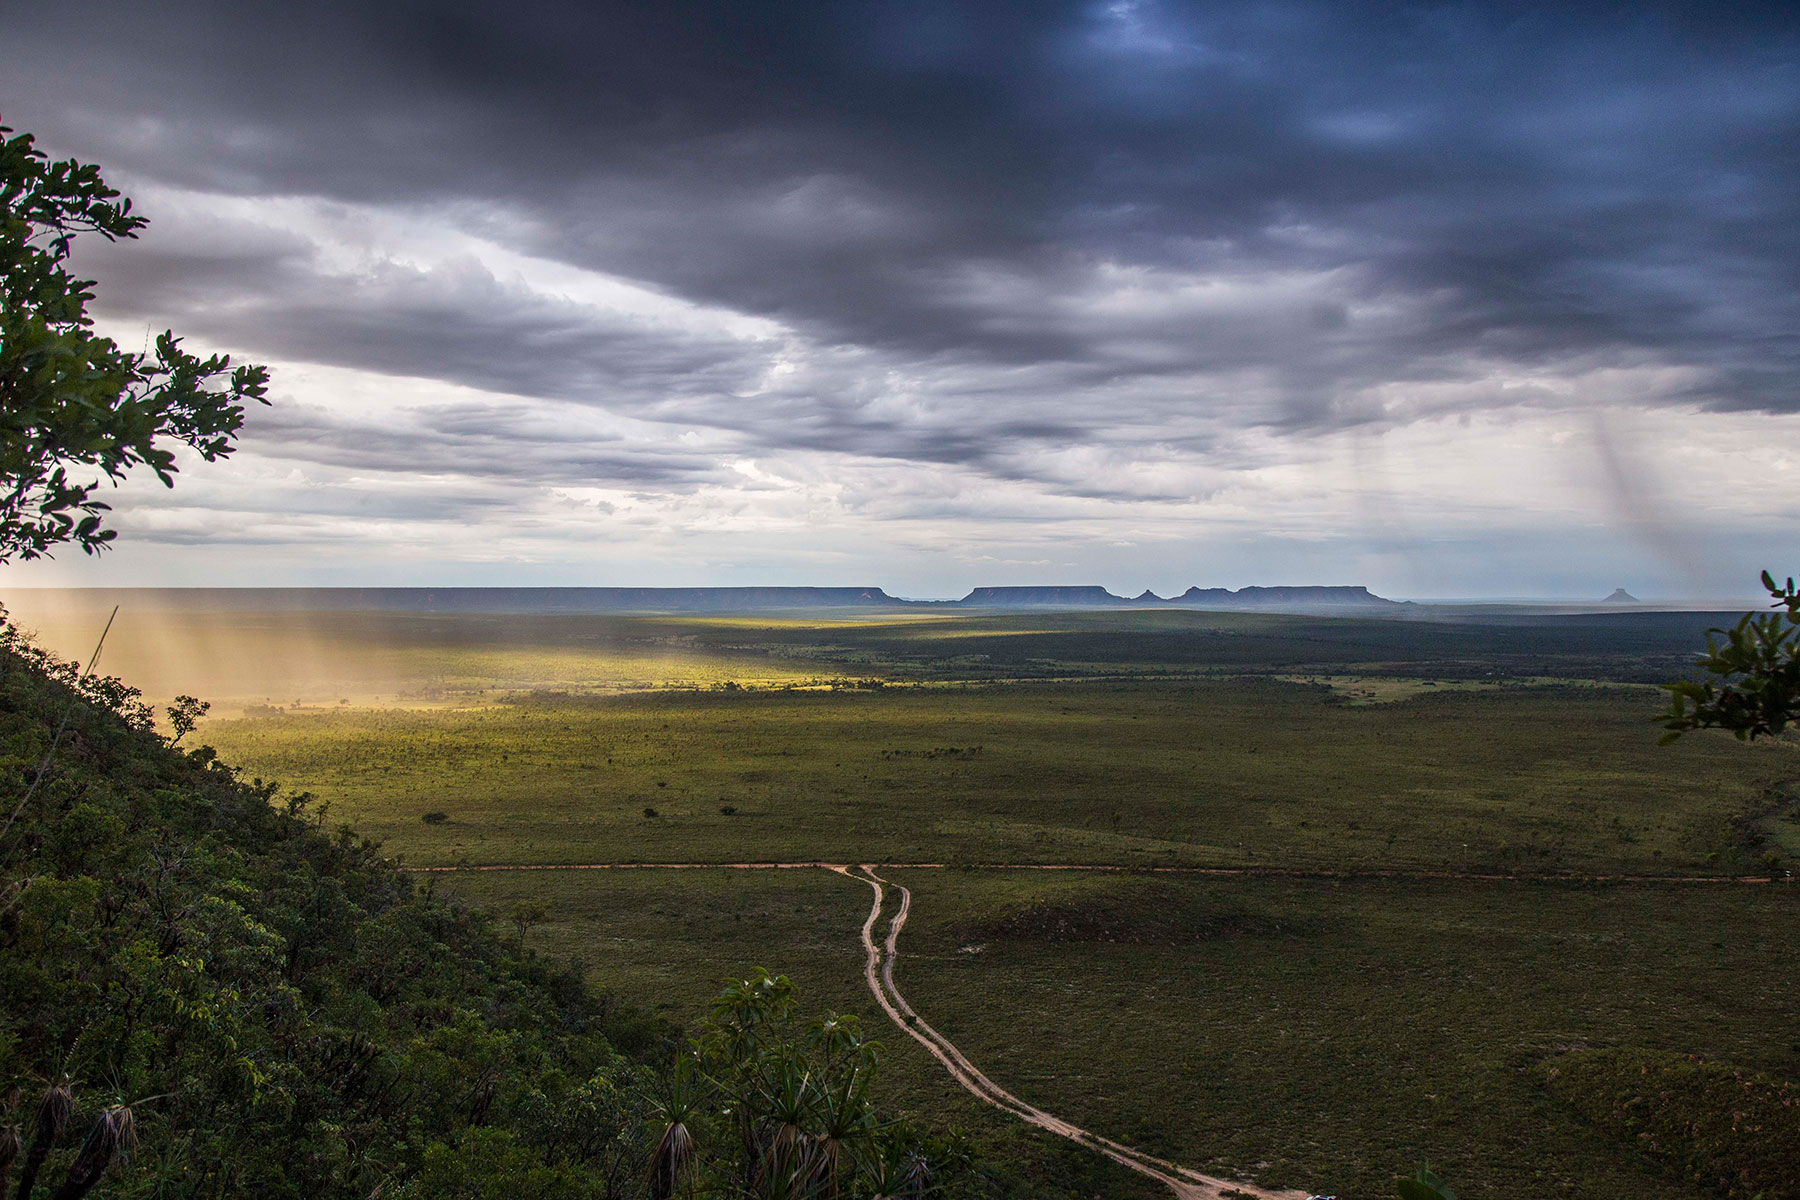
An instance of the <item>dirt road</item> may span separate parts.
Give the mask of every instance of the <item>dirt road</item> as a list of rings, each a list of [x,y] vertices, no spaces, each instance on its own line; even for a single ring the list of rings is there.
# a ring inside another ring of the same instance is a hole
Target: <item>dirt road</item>
[[[1120,1164],[1166,1185],[1182,1200],[1221,1200],[1231,1197],[1256,1197],[1260,1200],[1303,1200],[1305,1193],[1271,1191],[1240,1182],[1202,1174],[1097,1135],[1054,1116],[1014,1096],[981,1072],[946,1038],[918,1016],[896,986],[894,978],[899,938],[910,910],[910,890],[882,879],[866,864],[853,871],[844,865],[827,868],[870,884],[874,894],[871,909],[860,934],[865,953],[865,979],[877,1001],[893,1022],[927,1049],[965,1089],[981,1099],[1037,1127],[1069,1139],[1098,1152]],[[878,943],[875,932],[882,915],[888,886],[899,892],[899,906],[889,922],[886,938]]]

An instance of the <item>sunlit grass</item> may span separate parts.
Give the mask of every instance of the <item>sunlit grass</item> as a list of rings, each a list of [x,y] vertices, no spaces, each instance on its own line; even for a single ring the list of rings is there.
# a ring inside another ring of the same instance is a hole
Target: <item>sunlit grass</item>
[[[1737,816],[1755,810],[1771,781],[1794,773],[1792,747],[1744,747],[1724,738],[1696,738],[1658,749],[1648,719],[1656,699],[1628,689],[1528,688],[1436,693],[1367,708],[1340,704],[1325,687],[1257,681],[1032,684],[839,691],[671,692],[605,697],[538,697],[465,709],[329,710],[209,724],[203,735],[231,763],[330,800],[334,812],[418,863],[774,860],[1032,862],[1458,871],[1630,873],[1703,872],[1733,868]],[[448,812],[448,823],[424,825],[422,813]]]

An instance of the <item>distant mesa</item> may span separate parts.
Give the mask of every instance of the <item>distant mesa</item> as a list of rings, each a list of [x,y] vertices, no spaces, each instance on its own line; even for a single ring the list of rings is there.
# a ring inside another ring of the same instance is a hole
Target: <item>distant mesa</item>
[[[1132,599],[1116,595],[1099,586],[1022,586],[1014,587],[979,587],[954,604],[975,608],[1006,608],[1019,607],[1060,608],[1173,607],[1228,610],[1312,611],[1354,609],[1404,609],[1402,603],[1375,596],[1364,586],[1302,586],[1246,587],[1238,590],[1192,587],[1173,599],[1164,599],[1148,589]]]
[[[1374,595],[1364,586],[1248,586],[1235,591],[1219,588],[1204,589],[1192,587],[1173,603],[1194,607],[1237,609],[1389,608],[1402,606],[1398,602]]]
[[[662,587],[103,589],[83,594],[89,603],[127,603],[135,607],[189,611],[406,611],[504,614],[663,613],[695,614],[821,610],[901,611],[963,609],[1131,609],[1246,610],[1332,614],[1385,611],[1406,614],[1413,606],[1375,596],[1364,587],[1336,586],[1247,587],[1237,590],[1192,587],[1170,599],[1148,590],[1130,598],[1110,593],[1103,586],[1033,586],[978,587],[959,600],[920,601],[897,598],[878,587]],[[1621,590],[1610,601],[1632,602]]]
[[[1100,586],[1013,586],[1009,587],[977,587],[957,603],[972,607],[1063,607],[1086,608],[1113,607],[1133,603],[1125,598],[1112,594]]]
[[[1633,604],[1642,602],[1623,588],[1616,588],[1613,592],[1602,601],[1602,603],[1615,604]]]

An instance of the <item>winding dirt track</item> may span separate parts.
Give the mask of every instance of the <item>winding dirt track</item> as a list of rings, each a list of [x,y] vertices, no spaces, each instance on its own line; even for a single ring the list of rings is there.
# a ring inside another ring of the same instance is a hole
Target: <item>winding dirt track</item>
[[[896,1026],[920,1043],[969,1093],[1025,1122],[1078,1143],[1169,1187],[1180,1200],[1226,1200],[1232,1196],[1265,1200],[1304,1200],[1306,1193],[1270,1190],[1197,1172],[1087,1131],[1021,1100],[986,1076],[953,1044],[920,1017],[899,991],[893,979],[900,935],[910,911],[911,890],[880,878],[871,867],[813,861],[809,862],[532,864],[417,867],[407,869],[419,873],[579,870],[692,870],[715,869],[766,870],[824,869],[868,884],[873,890],[873,904],[860,932],[865,955],[865,980],[876,1001]],[[885,940],[878,944],[874,933],[883,913],[886,886],[900,893],[900,905],[890,920]],[[901,864],[889,868],[942,869],[942,864]],[[1048,870],[1088,870],[1097,868],[1049,865]]]
[[[865,956],[865,980],[876,1001],[895,1025],[921,1044],[972,1095],[1030,1124],[1078,1143],[1167,1186],[1181,1200],[1227,1200],[1231,1197],[1255,1197],[1261,1200],[1303,1200],[1306,1193],[1268,1190],[1246,1183],[1206,1175],[1095,1134],[1056,1117],[1014,1096],[980,1071],[965,1055],[917,1014],[893,981],[899,939],[910,910],[910,890],[878,876],[873,867],[803,860],[799,862],[524,864],[493,864],[407,868],[416,873],[599,870],[825,870],[866,883],[873,889],[873,904],[860,932]],[[1278,868],[1127,867],[1077,864],[995,864],[985,869],[1122,872],[1145,871],[1174,874],[1341,879],[1455,879],[1499,882],[1534,879],[1512,875],[1439,872],[1346,872],[1289,870]],[[1769,884],[1768,878],[1675,876],[1592,876],[1536,877],[1545,883]],[[876,933],[889,887],[898,892],[901,901],[890,919],[885,939],[877,942]],[[884,864],[884,869],[947,869],[940,863]]]
[[[880,878],[870,866],[864,864],[857,875],[844,865],[827,867],[847,877],[861,879],[874,889],[873,905],[860,933],[866,957],[864,977],[876,999],[893,1022],[922,1045],[972,1094],[1032,1125],[1084,1145],[1130,1169],[1167,1185],[1181,1200],[1220,1200],[1228,1196],[1251,1196],[1274,1200],[1304,1197],[1304,1193],[1272,1191],[1196,1172],[1086,1131],[1021,1100],[985,1076],[951,1042],[917,1015],[897,988],[893,976],[898,954],[897,943],[910,909],[910,890]],[[884,885],[893,887],[900,895],[899,907],[891,919],[885,940],[878,944],[874,935],[884,907]]]

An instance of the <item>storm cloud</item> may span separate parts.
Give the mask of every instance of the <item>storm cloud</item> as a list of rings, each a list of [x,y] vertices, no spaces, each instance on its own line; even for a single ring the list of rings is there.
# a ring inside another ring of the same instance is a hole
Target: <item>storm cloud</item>
[[[251,426],[247,451],[333,469],[694,495],[747,475],[732,463],[786,461],[794,474],[904,468],[901,488],[929,510],[943,490],[1019,489],[1052,515],[1067,501],[1192,508],[1322,455],[1330,439],[1380,438],[1449,421],[1559,420],[1582,429],[1606,411],[1759,418],[1788,446],[1800,404],[1800,19],[1790,6],[1247,3],[508,5],[450,3],[47,5],[13,16],[0,51],[0,113],[54,150],[100,161],[154,219],[144,240],[81,259],[102,282],[103,314],[122,329],[169,326],[247,356],[444,384],[451,398],[365,407],[303,399]],[[1609,442],[1596,473],[1630,475]]]

